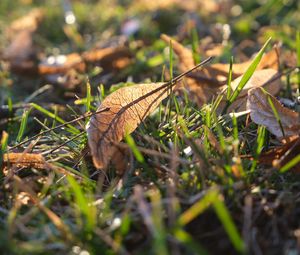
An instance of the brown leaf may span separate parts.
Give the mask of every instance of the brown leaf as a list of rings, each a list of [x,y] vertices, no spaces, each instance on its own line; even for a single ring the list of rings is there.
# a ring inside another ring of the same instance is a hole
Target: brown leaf
[[[252,121],[260,125],[264,125],[270,132],[279,138],[284,136],[288,136],[297,135],[300,133],[300,118],[299,113],[293,111],[281,105],[279,101],[270,94],[265,91],[261,88],[255,88],[248,91],[247,109],[250,110],[250,114]],[[272,109],[269,100],[272,102],[277,112],[280,119],[283,132],[282,131],[279,122],[278,122]]]
[[[107,96],[98,109],[100,112],[92,117],[87,127],[88,141],[94,164],[98,168],[105,169],[107,166],[109,161],[117,150],[116,146],[114,144],[121,141],[126,134],[132,133],[143,120],[152,112],[153,112],[163,99],[167,97],[170,91],[170,88],[166,88],[163,83],[153,83],[149,84],[143,84],[126,87],[120,89]]]
[[[129,64],[132,56],[132,54],[127,46],[117,46],[115,47],[110,47],[98,49],[92,49],[88,51],[87,51],[83,54],[83,58],[86,62],[95,63],[95,62],[105,69],[111,70],[112,69],[119,69],[123,68]]]
[[[2,57],[5,60],[9,61],[12,71],[20,73],[32,72],[35,68],[35,63],[37,56],[37,49],[34,44],[33,39],[34,32],[36,31],[43,17],[43,12],[39,9],[35,9],[25,16],[13,22],[9,28],[7,32],[8,36],[10,39],[10,43],[7,47],[3,52]]]
[[[213,94],[214,95],[221,92],[223,88],[221,86],[225,84],[228,76],[229,68],[229,64],[223,64],[217,63],[205,67],[195,72],[188,74],[184,84],[180,86],[176,86],[175,90],[184,90],[188,92],[192,100],[196,102],[200,106],[212,99]],[[161,39],[168,43],[172,40],[172,46],[174,51],[179,59],[179,68],[181,72],[185,72],[193,66],[195,65],[193,57],[192,51],[166,35],[161,35]],[[276,70],[280,69],[279,68],[279,49],[275,46],[271,51],[267,53],[263,56],[261,61],[256,70],[260,70],[268,68]],[[233,64],[232,72],[233,70],[232,78],[235,79],[236,78],[241,79],[241,77],[250,64],[251,64],[252,60],[246,61],[247,62]]]
[[[259,163],[272,166],[279,169],[282,167],[295,157],[299,155],[300,153],[300,139],[299,135],[294,137],[290,138],[288,142],[280,146],[273,148],[270,150],[262,154],[259,158]],[[300,163],[296,164],[291,170],[295,171],[300,172]]]
[[[177,55],[180,61],[179,68],[181,72],[184,72],[192,68],[195,64],[193,57],[193,54],[191,50],[185,47],[181,44],[175,40],[168,36],[164,34],[162,34],[161,37],[161,39],[165,41],[166,43],[170,43],[171,42],[173,50]]]
[[[168,43],[172,41],[173,50],[177,55],[180,62],[179,66],[181,73],[186,71],[195,65],[193,58],[193,55],[192,51],[168,36],[164,34],[161,35],[161,39]],[[229,64],[217,63],[216,64],[212,64],[194,73],[190,74],[191,77],[197,78],[197,74],[199,79],[203,78],[208,79],[216,79],[221,83],[227,80],[229,69]],[[276,45],[274,48],[263,56],[256,70],[266,69],[267,68],[271,68],[279,71],[279,49]],[[242,63],[234,63],[232,68],[233,72],[233,79],[243,74],[250,64],[251,64],[252,60],[247,61]]]

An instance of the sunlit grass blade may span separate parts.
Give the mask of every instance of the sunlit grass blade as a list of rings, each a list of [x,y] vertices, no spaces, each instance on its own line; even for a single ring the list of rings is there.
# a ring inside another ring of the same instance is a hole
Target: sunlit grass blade
[[[236,99],[251,77],[252,76],[262,57],[266,48],[269,43],[271,39],[270,37],[266,42],[253,60],[250,65],[245,72],[236,88],[228,100],[225,109],[224,107],[224,112],[226,112],[229,107]]]
[[[229,74],[228,73],[227,88],[227,100],[229,100],[231,95],[231,89],[232,73],[233,59],[233,55],[230,59]]]
[[[154,243],[156,254],[160,254],[165,255],[169,254],[167,249],[166,240],[166,233],[164,225],[163,213],[162,202],[160,192],[159,190],[154,190],[149,193],[149,195],[152,206],[152,219],[154,230],[155,231],[153,235],[154,241]]]
[[[179,226],[184,226],[189,223],[197,217],[212,205],[217,215],[229,237],[229,238],[236,250],[240,251],[240,252],[244,251],[244,243],[240,236],[232,219],[223,201],[222,197],[217,189],[210,189],[204,197],[188,209],[178,218],[178,222]]]
[[[91,203],[92,200],[87,198],[86,194],[83,190],[83,189],[76,181],[71,175],[67,176],[67,179],[73,192],[76,203],[77,208],[78,207],[79,211],[81,214],[85,219],[85,223],[84,221],[83,226],[86,230],[86,231],[91,232],[95,226],[96,222],[96,208]]]
[[[296,38],[296,46],[297,58],[298,74],[298,88],[300,91],[300,69],[299,71],[300,67],[300,31],[297,31]]]
[[[86,90],[86,112],[89,112],[91,108],[91,100],[92,102],[91,93],[91,86],[89,81],[87,81],[86,88],[87,92]]]
[[[282,173],[283,173],[289,170],[300,162],[300,154],[299,154],[287,163],[281,168],[280,169],[279,171]]]
[[[206,195],[183,213],[179,216],[178,220],[178,224],[181,226],[185,226],[197,217],[202,213],[211,205],[212,201],[216,200],[218,195],[218,192],[214,189],[210,190],[209,190]]]
[[[19,142],[21,141],[23,136],[26,129],[28,119],[29,111],[30,110],[25,110],[23,113],[20,126],[16,141]]]
[[[277,121],[280,128],[283,136],[285,136],[284,128],[283,127],[282,122],[278,113],[274,105],[270,95],[264,90],[263,90],[266,95],[267,95],[267,99],[270,106],[276,119],[276,121]]]
[[[232,116],[233,132],[233,136],[234,140],[238,141],[239,140],[238,137],[238,126],[237,119],[234,113]]]
[[[196,64],[200,63],[201,59],[200,56],[197,51],[199,41],[197,29],[195,27],[191,30],[192,38],[192,50],[194,62]]]
[[[222,197],[219,195],[218,199],[214,199],[213,202],[213,206],[217,215],[219,219],[222,223],[224,228],[228,235],[233,245],[237,251],[242,252],[244,251],[244,243],[240,236],[236,227],[223,201]]]
[[[34,103],[31,103],[31,106],[35,108],[37,110],[43,113],[47,116],[63,124],[67,123],[61,118],[57,116],[53,113]],[[66,125],[69,129],[70,132],[74,134],[78,134],[81,132],[73,126],[69,124],[66,124]]]
[[[97,87],[98,93],[100,98],[99,99],[100,102],[104,99],[106,95],[105,92],[105,88],[103,84],[101,84]]]
[[[173,234],[176,239],[181,243],[185,245],[188,249],[192,251],[196,254],[200,254],[203,255],[210,254],[196,242],[195,242],[190,234],[185,231],[181,229],[176,229]]]
[[[170,78],[172,81],[173,77],[173,47],[172,42],[170,39],[169,48],[169,66]]]
[[[7,134],[4,130],[2,133],[1,142],[0,158],[0,169],[2,169],[2,162],[4,153],[7,151],[8,137],[9,137],[8,132]],[[0,171],[0,180],[3,176],[3,173],[4,172]]]
[[[254,154],[254,160],[252,161],[252,165],[250,171],[251,172],[253,172],[254,171],[256,166],[257,166],[257,160],[263,148],[265,143],[266,129],[264,126],[259,126],[258,130],[257,131],[257,137],[255,150],[253,154]]]
[[[12,98],[9,96],[7,100],[8,105],[9,115],[11,116],[13,112],[13,105]]]
[[[130,134],[128,134],[125,136],[125,140],[128,145],[132,151],[132,152],[137,160],[138,162],[143,163],[144,163],[144,158],[143,156],[137,147],[134,140]]]

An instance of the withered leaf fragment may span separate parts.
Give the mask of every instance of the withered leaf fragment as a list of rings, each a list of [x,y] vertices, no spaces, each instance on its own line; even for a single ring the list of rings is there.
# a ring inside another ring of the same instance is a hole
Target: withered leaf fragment
[[[98,109],[99,113],[92,116],[87,128],[88,140],[89,145],[93,159],[94,164],[97,168],[104,169],[106,168],[110,160],[118,150],[115,144],[121,141],[125,135],[133,132],[137,127],[149,114],[155,110],[162,100],[168,96],[170,92],[170,88],[163,85],[166,83],[153,83],[149,84],[140,84],[122,88],[114,92],[110,95],[106,97]]]
[[[298,136],[294,136],[289,138],[289,141],[282,145],[271,149],[268,151],[262,154],[259,158],[259,163],[267,165],[270,165],[278,169],[282,167],[294,158],[300,154],[300,137]],[[300,163],[297,163],[291,170],[295,172],[300,172]]]
[[[255,88],[248,91],[247,109],[250,110],[250,114],[252,121],[260,125],[264,125],[268,130],[278,138],[300,134],[300,117],[298,113],[283,106],[281,104],[277,99],[267,92],[260,88]],[[276,109],[272,109],[273,106]]]

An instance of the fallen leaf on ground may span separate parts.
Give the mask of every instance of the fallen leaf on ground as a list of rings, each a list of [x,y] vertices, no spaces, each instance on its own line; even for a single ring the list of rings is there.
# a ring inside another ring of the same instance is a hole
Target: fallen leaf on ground
[[[278,138],[281,138],[285,136],[289,136],[298,135],[300,132],[300,117],[298,113],[287,108],[281,105],[281,104],[277,99],[267,92],[260,88],[255,88],[248,91],[247,109],[250,110],[250,114],[252,121],[260,125],[264,125],[268,130]],[[272,104],[277,112],[276,114],[272,108]],[[279,120],[275,117],[277,113]]]
[[[192,100],[196,102],[200,106],[209,101],[215,95],[221,92],[223,88],[221,86],[225,84],[227,80],[229,71],[229,64],[216,63],[205,67],[186,76],[185,83],[180,82],[181,86],[176,86],[173,90],[187,90]],[[195,65],[192,51],[168,36],[163,34],[160,38],[169,44],[171,40],[173,49],[179,59],[179,68],[181,72],[185,72],[193,66]],[[256,70],[268,69],[279,70],[279,48],[275,47],[269,52],[264,54]],[[232,71],[232,79],[240,79],[253,60],[249,60],[245,62],[233,64]]]
[[[98,168],[105,169],[118,148],[114,144],[119,142],[128,134],[132,133],[138,126],[150,113],[154,111],[161,101],[169,95],[170,88],[164,87],[164,83],[152,83],[150,84],[141,84],[122,88],[114,92],[106,97],[98,109],[99,113],[92,116],[87,128],[88,140],[89,145],[93,159],[94,165]]]
[[[123,68],[129,64],[132,57],[132,54],[128,47],[124,46],[118,46],[114,47],[110,47],[98,49],[92,49],[83,53],[83,58],[85,62],[92,63],[98,63],[102,68],[107,69],[119,69]]]
[[[2,57],[5,60],[9,61],[11,69],[15,72],[25,73],[34,69],[37,56],[37,50],[34,44],[33,40],[33,36],[37,29],[43,17],[43,12],[39,9],[34,9],[25,16],[13,22],[8,29],[7,34],[10,39],[10,43],[7,48],[3,50]]]
[[[282,145],[274,148],[262,154],[259,158],[259,163],[272,166],[279,169],[289,162],[291,160],[300,154],[300,138],[299,136],[295,136],[291,138],[290,137],[289,141]],[[291,170],[295,171],[300,172],[300,163],[297,163]]]

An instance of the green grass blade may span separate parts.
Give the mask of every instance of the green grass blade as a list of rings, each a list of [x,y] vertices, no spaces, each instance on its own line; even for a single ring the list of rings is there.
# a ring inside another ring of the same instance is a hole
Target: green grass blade
[[[234,113],[232,116],[233,132],[233,134],[234,140],[238,141],[239,140],[238,135],[238,126],[237,119]]]
[[[194,27],[191,32],[192,34],[192,49],[193,57],[195,65],[199,63],[200,63],[201,60],[199,55],[197,51],[199,40],[198,36],[197,29]]]
[[[0,179],[2,179],[3,175],[2,166],[3,156],[4,154],[7,150],[8,139],[9,135],[4,130],[2,133],[1,142],[0,159]]]
[[[257,166],[257,161],[258,157],[260,154],[264,146],[265,142],[266,128],[263,126],[259,126],[257,133],[256,148],[255,146],[254,156],[254,160],[252,161],[252,165],[250,171],[251,172],[253,172],[254,171],[256,166]]]
[[[159,190],[157,190],[149,192],[152,208],[152,220],[154,227],[155,232],[154,232],[153,236],[154,240],[154,250],[156,254],[158,254],[167,255],[168,253],[166,241],[167,237],[166,238],[166,233],[164,225],[164,220],[162,212],[163,210],[162,206],[161,195]]]
[[[230,240],[237,251],[242,252],[243,252],[245,247],[243,241],[240,236],[236,227],[231,217],[229,212],[226,207],[223,201],[222,197],[218,196],[218,198],[213,201],[213,206],[217,215],[229,237]]]
[[[11,116],[13,112],[13,104],[12,99],[9,95],[7,102],[8,104],[9,116]]]
[[[266,94],[268,102],[270,106],[277,121],[279,125],[283,136],[285,136],[285,134],[283,126],[279,115],[274,105],[270,95],[265,91],[263,92]]]
[[[125,136],[125,140],[128,145],[132,151],[134,155],[138,162],[143,163],[144,163],[144,158],[143,156],[137,147],[134,140],[130,134],[129,134]]]
[[[91,96],[91,86],[89,80],[86,85],[87,92],[86,93],[86,112],[90,112],[91,107],[91,103],[92,99]]]
[[[287,171],[296,165],[300,162],[300,154],[298,155],[283,166],[279,171],[282,173],[283,173]]]
[[[172,42],[170,39],[169,48],[169,69],[171,81],[173,78],[173,49]]]
[[[297,31],[296,38],[296,44],[297,60],[297,66],[300,67],[300,31]],[[300,72],[298,69],[298,88],[300,91]]]
[[[19,143],[21,140],[24,134],[27,124],[29,112],[29,110],[25,110],[23,113],[21,122],[19,130],[16,141]]]
[[[201,247],[198,243],[194,241],[191,235],[185,231],[181,229],[177,229],[174,231],[174,235],[177,240],[183,244],[185,244],[186,247],[194,252],[195,254],[204,255],[208,254],[208,252]]]
[[[197,202],[183,213],[182,213],[178,219],[178,223],[180,226],[184,226],[189,223],[199,215],[205,211],[211,204],[211,202],[217,199],[218,193],[216,190],[213,189],[209,191],[208,192],[202,199]]]
[[[262,57],[266,48],[269,43],[271,39],[270,37],[266,42],[253,60],[249,67],[247,69],[241,79],[237,87],[227,102],[227,104],[224,110],[225,113],[229,107],[236,99],[251,77],[252,76]]]
[[[233,59],[233,55],[230,59],[229,74],[228,73],[227,88],[227,100],[231,99],[230,98],[231,90],[232,74]]]
[[[53,113],[34,103],[31,103],[30,105],[47,116],[63,124],[65,124],[65,121],[61,118],[57,116]],[[69,124],[65,125],[68,127],[70,132],[75,134],[79,134],[81,132],[73,126]]]
[[[67,178],[73,192],[76,203],[77,206],[80,212],[85,218],[86,221],[84,227],[88,232],[92,231],[96,223],[96,209],[90,202],[92,201],[88,201],[91,199],[86,198],[85,193],[82,188],[72,176],[68,175]]]

